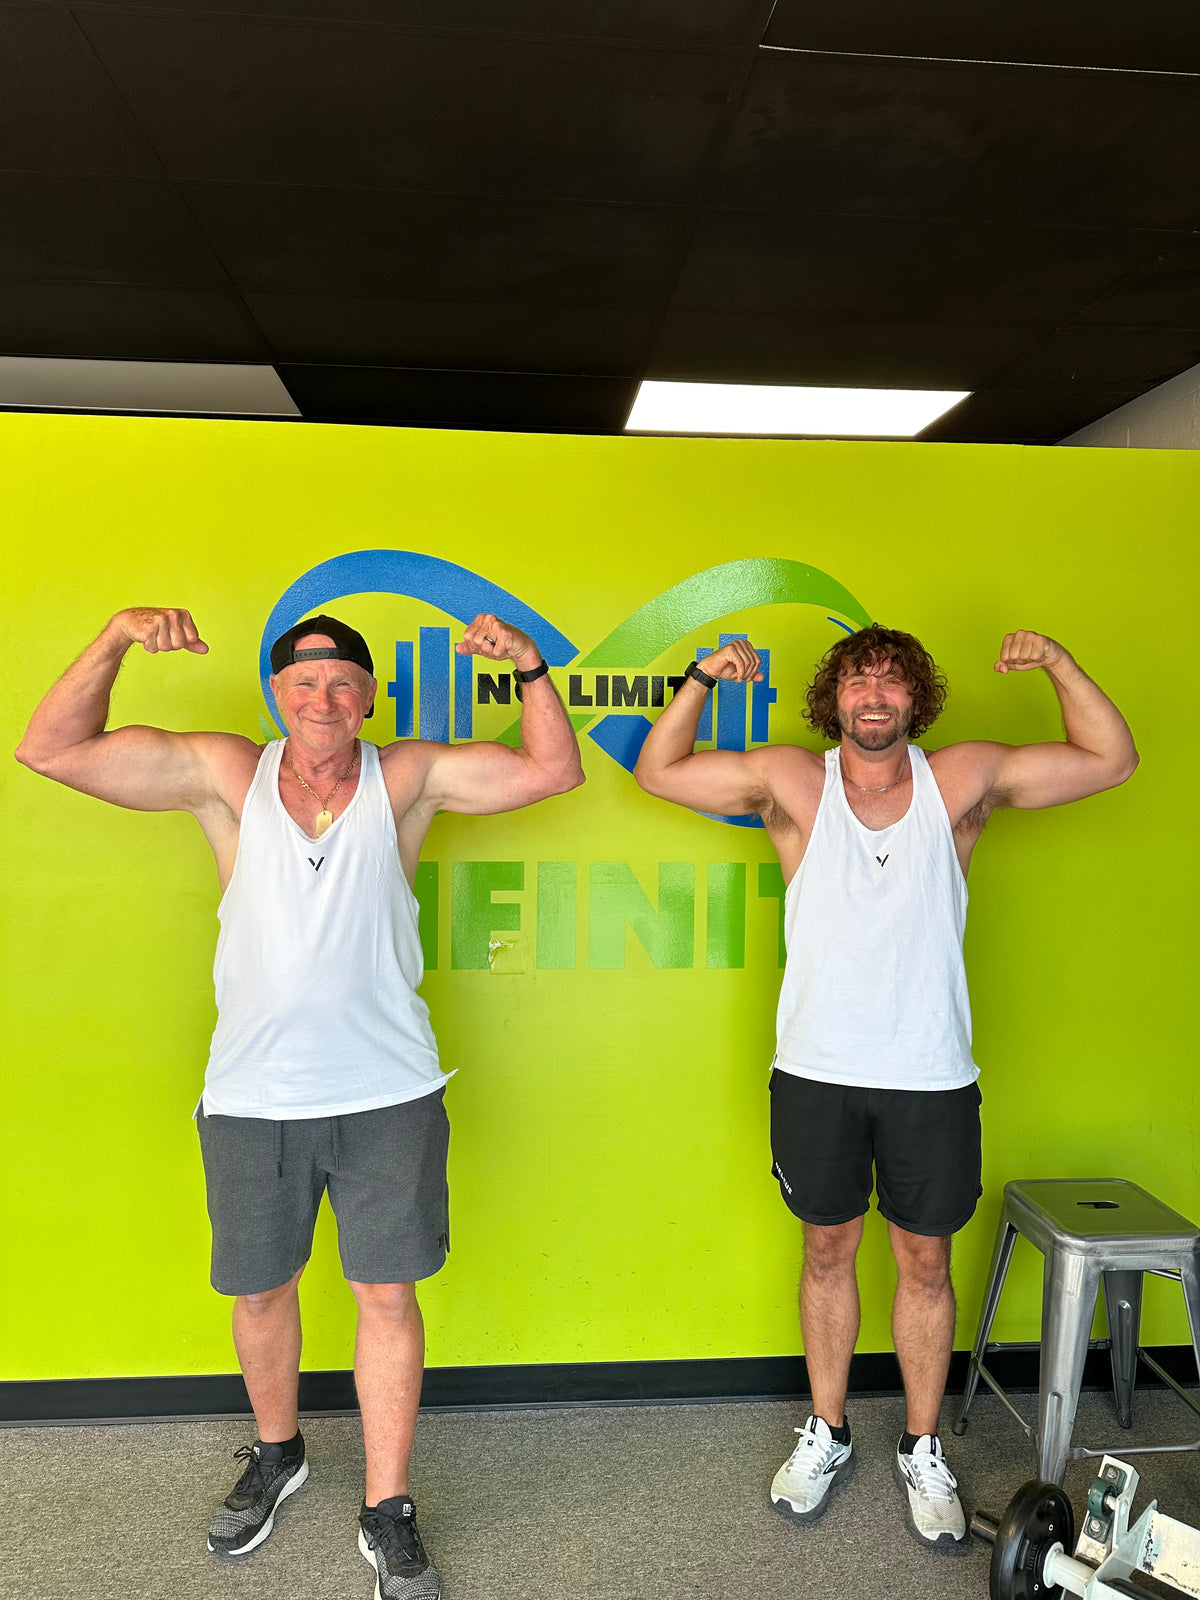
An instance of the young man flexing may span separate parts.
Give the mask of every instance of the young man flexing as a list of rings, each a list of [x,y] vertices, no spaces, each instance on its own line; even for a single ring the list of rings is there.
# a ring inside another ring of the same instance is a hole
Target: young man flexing
[[[414,1283],[440,1270],[448,1248],[444,1082],[426,1007],[416,992],[423,974],[413,883],[423,840],[438,810],[478,815],[513,810],[576,787],[583,779],[574,733],[533,641],[490,614],[475,618],[457,650],[511,662],[524,687],[520,747],[407,740],[378,747],[357,737],[377,693],[372,661],[363,636],[330,616],[311,617],[285,632],[273,645],[271,684],[288,737],[260,746],[239,735],[106,727],[111,691],[127,650],[207,652],[187,610],[140,607],[118,613],[37,707],[17,756],[34,771],[115,805],[146,811],[181,810],[194,814],[214,853],[223,894],[214,974],[219,1014],[197,1117],[213,1231],[212,1285],[233,1299],[233,1337],[258,1428],[237,1484],[212,1518],[207,1548],[224,1559],[243,1558],[270,1534],[277,1508],[309,1475],[296,1413],[301,1330],[297,1291],[325,1188],[337,1217],[340,1255],[359,1311],[354,1365],[367,1461],[358,1548],[377,1571],[376,1600],[436,1600],[441,1584],[417,1531],[407,1473],[421,1390],[425,1338]]]
[[[786,1203],[805,1226],[799,1310],[814,1411],[770,1489],[777,1510],[801,1524],[817,1519],[856,1465],[844,1405],[860,1317],[855,1260],[874,1183],[898,1268],[892,1333],[905,1387],[908,1420],[897,1450],[896,1475],[907,1496],[909,1526],[923,1546],[951,1554],[966,1549],[965,1519],[937,1432],[956,1319],[950,1272],[951,1236],[970,1219],[981,1191],[979,1104],[962,949],[970,856],[993,808],[1033,809],[1064,804],[1119,785],[1139,761],[1125,718],[1060,643],[1026,630],[1005,636],[996,671],[1045,670],[1062,704],[1064,740],[1020,747],[973,740],[926,753],[914,744],[941,712],[946,685],[920,642],[905,633],[873,625],[838,641],[823,659],[807,696],[807,720],[835,746],[821,755],[797,746],[768,746],[742,753],[692,750],[705,697],[720,679],[743,683],[761,678],[758,655],[747,641],[737,639],[696,665],[645,742],[635,775],[647,792],[698,811],[761,816],[784,869],[787,957],[778,1010],[778,1044],[770,1086],[773,1167]]]

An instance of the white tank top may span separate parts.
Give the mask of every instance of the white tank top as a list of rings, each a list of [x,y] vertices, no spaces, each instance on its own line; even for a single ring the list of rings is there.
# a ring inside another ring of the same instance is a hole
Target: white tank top
[[[415,993],[423,977],[417,903],[400,864],[394,819],[374,744],[363,740],[357,792],[320,840],[312,840],[285,810],[278,789],[283,739],[265,747],[243,808],[234,872],[217,911],[221,926],[213,969],[218,1012],[201,1102],[206,1113],[284,1120],[348,1114],[415,1099],[445,1084],[425,1002]]]
[[[979,1075],[971,1053],[971,1018],[962,950],[968,898],[949,817],[923,750],[909,746],[912,790],[908,812],[890,827],[873,832],[855,817],[844,792],[837,748],[827,751],[824,789],[807,850],[785,893],[784,920],[787,956],[778,1009],[776,1067],[818,1081],[873,1088],[944,1090],[966,1086]]]

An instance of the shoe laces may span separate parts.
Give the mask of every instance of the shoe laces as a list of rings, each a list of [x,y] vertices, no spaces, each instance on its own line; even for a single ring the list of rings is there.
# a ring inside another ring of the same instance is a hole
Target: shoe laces
[[[953,1501],[957,1494],[957,1481],[946,1463],[944,1456],[938,1453],[912,1453],[909,1458],[918,1491],[926,1498]]]
[[[813,1429],[806,1426],[793,1429],[800,1436],[787,1464],[787,1470],[801,1469],[805,1475],[815,1479],[823,1475],[835,1451],[840,1448],[839,1442],[835,1440],[822,1441]]]
[[[233,1495],[244,1495],[254,1486],[263,1494],[266,1490],[261,1461],[253,1446],[245,1446],[233,1452],[234,1460],[246,1460],[246,1465],[233,1490]]]
[[[373,1510],[362,1513],[361,1521],[369,1549],[381,1548],[388,1559],[389,1566],[424,1565],[427,1561],[415,1521],[415,1513],[408,1516],[393,1516]]]

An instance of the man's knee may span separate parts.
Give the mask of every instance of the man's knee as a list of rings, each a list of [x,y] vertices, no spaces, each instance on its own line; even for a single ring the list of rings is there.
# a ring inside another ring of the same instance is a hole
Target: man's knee
[[[951,1237],[926,1236],[909,1233],[893,1225],[890,1230],[892,1247],[899,1277],[909,1286],[926,1293],[937,1294],[947,1289],[950,1283]]]
[[[363,1283],[350,1281],[350,1287],[354,1295],[361,1313],[402,1321],[416,1310],[417,1304],[415,1283]]]
[[[804,1271],[810,1278],[842,1273],[853,1267],[862,1235],[862,1219],[858,1218],[846,1223],[829,1226],[804,1224]]]
[[[269,1290],[236,1296],[236,1303],[239,1310],[252,1317],[268,1316],[278,1310],[284,1303],[295,1298],[298,1284],[303,1268],[283,1284]]]

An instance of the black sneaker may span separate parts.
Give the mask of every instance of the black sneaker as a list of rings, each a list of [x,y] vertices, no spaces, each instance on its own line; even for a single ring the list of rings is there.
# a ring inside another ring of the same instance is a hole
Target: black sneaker
[[[359,1550],[376,1571],[375,1600],[440,1600],[440,1577],[424,1549],[415,1519],[415,1505],[410,1497],[403,1495],[382,1501],[378,1507],[369,1510],[364,1503],[360,1513]]]
[[[236,1559],[250,1553],[270,1535],[279,1504],[303,1485],[309,1474],[302,1438],[296,1454],[285,1454],[283,1444],[264,1444],[259,1441],[233,1452],[235,1459],[246,1461],[245,1468],[230,1494],[214,1513],[210,1526],[207,1549],[222,1559]]]

